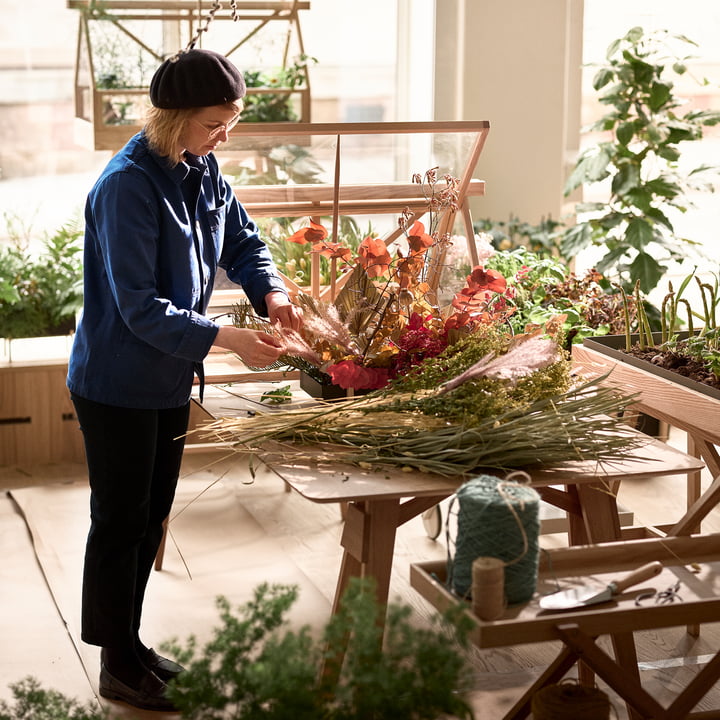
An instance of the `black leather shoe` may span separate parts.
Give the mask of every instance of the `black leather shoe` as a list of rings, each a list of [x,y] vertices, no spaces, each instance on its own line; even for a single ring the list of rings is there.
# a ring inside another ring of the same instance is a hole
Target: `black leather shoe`
[[[148,648],[146,654],[142,659],[145,666],[159,677],[163,681],[168,682],[177,676],[186,669],[179,664],[169,659],[159,655],[152,648]]]
[[[100,674],[99,692],[101,696],[110,700],[118,700],[134,707],[149,710],[169,712],[178,712],[177,707],[164,695],[167,688],[166,683],[153,673],[149,671],[144,675],[137,688],[131,687],[111,675],[103,663]]]

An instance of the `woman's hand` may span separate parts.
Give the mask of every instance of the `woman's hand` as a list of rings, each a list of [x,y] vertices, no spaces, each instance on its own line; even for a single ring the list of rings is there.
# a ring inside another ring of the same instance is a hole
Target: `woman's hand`
[[[230,350],[240,357],[243,362],[250,367],[263,368],[275,362],[282,352],[283,348],[280,342],[266,333],[249,329],[230,326],[220,326],[214,345]]]
[[[301,328],[303,321],[302,310],[298,307],[292,304],[285,294],[281,292],[274,291],[266,295],[265,299],[271,324],[279,324],[283,327],[297,331]]]

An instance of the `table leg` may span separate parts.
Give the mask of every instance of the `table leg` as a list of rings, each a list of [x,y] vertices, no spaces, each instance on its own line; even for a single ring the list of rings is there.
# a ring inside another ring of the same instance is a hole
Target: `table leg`
[[[557,625],[558,634],[564,643],[579,656],[611,687],[634,709],[634,717],[665,718],[666,710],[648,693],[642,688],[631,672],[626,668],[611,658],[595,644],[594,640],[588,636],[575,624]],[[635,671],[637,671],[637,664],[635,660]]]
[[[528,689],[506,714],[503,720],[522,720],[530,715],[533,695],[546,686],[558,683],[576,662],[578,655],[565,645],[553,662]]]
[[[154,569],[161,572],[163,565],[165,548],[166,546],[168,530],[168,524],[169,518],[167,518],[162,522],[163,534],[154,562]]]
[[[694,442],[695,449],[701,456],[714,479],[710,486],[691,506],[683,517],[668,531],[668,535],[686,535],[695,532],[706,515],[720,503],[720,457],[714,445],[700,438],[695,437]]]
[[[348,503],[345,513],[345,523],[341,540],[344,551],[332,609],[333,614],[337,613],[350,580],[354,577],[373,578],[375,582],[377,603],[382,607],[386,605],[388,600],[396,533],[400,518],[400,499],[383,500]],[[323,664],[321,672],[327,681],[331,682],[337,678],[345,652],[343,649],[340,657],[334,658],[332,662]],[[383,612],[381,622],[385,623]]]
[[[388,600],[393,557],[396,534],[400,518],[400,499],[387,499],[352,503],[347,506],[345,516],[345,524],[341,541],[344,550],[344,554],[333,605],[333,612],[337,611],[351,577],[373,578],[376,586],[376,595],[379,605],[386,605]]]
[[[640,676],[638,664],[636,648],[633,635],[631,632],[612,634],[611,639],[616,661],[626,674],[630,678],[640,687]],[[628,702],[627,709],[629,720],[642,720],[642,717]]]
[[[690,712],[713,686],[720,676],[720,653],[717,653],[702,669],[675,699],[668,709],[667,720],[682,720],[690,716]]]
[[[621,532],[616,497],[607,484],[600,482],[568,486],[568,492],[576,497],[580,510],[580,516],[571,515],[569,519],[569,541],[571,545],[588,544],[620,540]]]

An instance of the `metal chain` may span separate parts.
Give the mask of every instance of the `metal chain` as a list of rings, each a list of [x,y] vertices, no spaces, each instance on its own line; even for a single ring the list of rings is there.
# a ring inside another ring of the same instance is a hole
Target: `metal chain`
[[[175,58],[179,57],[182,52],[186,52],[194,48],[203,33],[207,32],[212,21],[213,21],[218,10],[222,9],[222,3],[217,0],[214,0],[212,7],[199,25],[193,37],[184,50],[176,54]],[[236,0],[229,0],[232,20],[236,23],[239,19],[239,13]]]

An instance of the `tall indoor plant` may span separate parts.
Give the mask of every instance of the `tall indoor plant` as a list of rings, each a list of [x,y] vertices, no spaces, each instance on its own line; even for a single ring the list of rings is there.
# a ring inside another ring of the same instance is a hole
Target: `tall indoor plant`
[[[593,88],[600,93],[599,101],[609,109],[589,130],[603,133],[602,139],[581,153],[564,189],[568,195],[581,186],[611,180],[608,201],[581,203],[576,208],[580,220],[566,232],[561,244],[562,254],[568,259],[590,246],[602,247],[604,251],[596,266],[605,275],[616,276],[629,292],[638,280],[644,294],[656,287],[672,261],[681,261],[694,243],[691,239],[679,236],[675,229],[673,214],[689,209],[691,191],[711,188],[706,178],[709,168],[703,165],[686,172],[681,171],[679,162],[684,144],[700,140],[706,127],[720,122],[720,113],[712,110],[682,109],[684,102],[675,92],[674,79],[687,73],[687,57],[680,57],[667,51],[671,40],[683,46],[695,44],[685,36],[674,36],[665,31],[646,33],[641,27],[634,27],[625,36],[614,41],[607,50],[606,61],[594,75]]]

